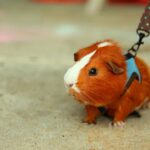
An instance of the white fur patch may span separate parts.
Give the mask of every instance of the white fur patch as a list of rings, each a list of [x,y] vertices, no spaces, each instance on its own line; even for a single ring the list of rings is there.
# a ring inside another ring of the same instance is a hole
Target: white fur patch
[[[95,54],[96,50],[92,52],[83,57],[80,61],[78,61],[69,69],[68,70],[65,75],[64,78],[65,84],[70,85],[68,84],[73,84],[72,88],[77,92],[79,93],[81,91],[77,88],[76,84],[80,73],[80,70],[86,66],[89,62],[92,56]]]
[[[98,46],[98,48],[109,46],[111,46],[113,44],[109,42],[102,42],[104,43],[100,43]]]

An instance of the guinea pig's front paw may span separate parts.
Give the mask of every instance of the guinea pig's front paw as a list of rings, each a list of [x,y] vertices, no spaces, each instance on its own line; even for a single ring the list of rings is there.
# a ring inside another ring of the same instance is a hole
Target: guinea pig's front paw
[[[84,118],[82,122],[84,123],[91,124],[96,124],[96,119],[85,117],[87,118]]]
[[[125,122],[123,121],[114,121],[116,122],[112,122],[108,125],[115,127],[123,128],[125,126]]]

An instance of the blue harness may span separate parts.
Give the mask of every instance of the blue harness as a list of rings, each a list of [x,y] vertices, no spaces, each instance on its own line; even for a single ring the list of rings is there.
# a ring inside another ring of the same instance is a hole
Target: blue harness
[[[122,95],[126,94],[125,93],[128,89],[134,80],[137,79],[139,83],[142,83],[142,78],[139,70],[135,61],[135,58],[139,49],[142,44],[144,44],[144,42],[142,41],[145,36],[145,34],[141,33],[139,35],[139,41],[132,46],[131,49],[129,49],[127,54],[125,54],[127,69],[127,81],[125,87],[125,88]]]
[[[128,76],[127,81],[131,78],[129,77],[136,76],[135,78],[137,78],[140,84],[142,82],[142,78],[139,70],[137,66],[134,58],[131,58],[126,60],[127,68],[127,78]]]
[[[128,55],[125,55],[126,59],[127,71],[127,79],[125,87],[123,94],[125,94],[125,93],[128,89],[134,80],[136,79],[140,82],[138,83],[142,83],[142,77],[140,72],[136,64],[135,60],[134,56],[133,58],[130,54],[126,54]]]

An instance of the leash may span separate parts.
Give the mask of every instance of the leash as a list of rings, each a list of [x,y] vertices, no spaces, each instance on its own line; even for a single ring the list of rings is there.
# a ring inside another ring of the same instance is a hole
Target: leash
[[[150,34],[150,0],[148,0],[148,3],[145,9],[145,11],[142,16],[141,19],[141,21],[137,29],[137,33],[139,37],[139,40],[128,50],[127,54],[125,54],[126,61],[127,67],[127,76],[128,76],[124,91],[122,95],[124,95],[131,85],[135,79],[139,81],[140,84],[142,82],[142,78],[139,70],[137,66],[135,61],[135,57],[136,57],[141,45],[143,45],[144,44],[143,39],[149,36]]]

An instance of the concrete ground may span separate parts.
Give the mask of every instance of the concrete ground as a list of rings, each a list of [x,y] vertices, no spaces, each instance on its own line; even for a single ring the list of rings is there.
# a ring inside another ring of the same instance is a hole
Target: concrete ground
[[[7,1],[0,0],[0,150],[128,150],[150,150],[150,120],[149,118],[150,110],[141,111],[142,117],[141,119],[131,117],[127,119],[127,125],[122,129],[108,127],[110,121],[108,118],[100,117],[96,125],[89,125],[81,123],[85,113],[83,107],[71,97],[67,95],[63,83],[63,76],[66,70],[73,62],[73,53],[78,49],[99,40],[107,38],[111,38],[119,42],[125,50],[129,48],[137,38],[135,32],[140,17],[144,7],[128,6],[124,7],[118,6],[107,6],[99,14],[92,16],[87,16],[84,12],[83,6],[59,6],[35,4],[25,0],[5,0]],[[147,39],[144,46],[139,55],[148,63],[150,63],[150,39]]]

